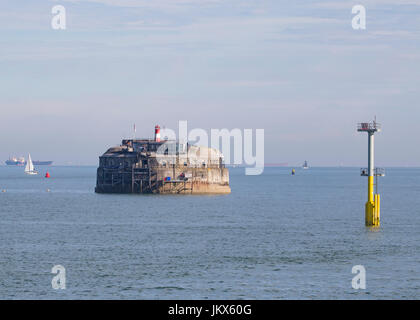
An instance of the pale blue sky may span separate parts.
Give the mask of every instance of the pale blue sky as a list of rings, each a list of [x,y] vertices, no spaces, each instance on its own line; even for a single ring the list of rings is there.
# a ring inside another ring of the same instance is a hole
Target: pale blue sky
[[[133,123],[137,123],[137,136],[152,136],[154,124],[176,129],[178,120],[189,120],[189,128],[265,128],[265,162],[287,162],[291,165],[301,164],[306,158],[313,165],[347,165],[362,166],[366,164],[367,137],[356,132],[356,122],[372,119],[375,114],[383,126],[383,132],[376,138],[377,164],[384,166],[420,166],[420,152],[416,130],[420,119],[420,0],[313,1],[223,0],[97,0],[87,1],[1,0],[0,9],[0,159],[2,163],[11,155],[25,155],[30,151],[33,159],[50,159],[60,163],[96,164],[99,155],[124,137],[131,136]],[[51,7],[57,4],[64,5],[67,11],[67,31],[51,30]],[[351,26],[351,7],[356,4],[364,4],[367,11],[367,29],[355,31]]]

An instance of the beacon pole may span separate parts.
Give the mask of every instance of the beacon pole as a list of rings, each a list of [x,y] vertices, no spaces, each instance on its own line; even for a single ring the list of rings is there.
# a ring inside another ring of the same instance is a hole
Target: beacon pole
[[[365,206],[365,225],[369,227],[380,227],[380,195],[374,191],[375,181],[376,176],[376,191],[378,182],[377,177],[380,176],[384,176],[384,170],[381,168],[374,168],[374,134],[381,131],[381,126],[375,121],[368,123],[362,123],[358,124],[357,132],[366,132],[368,135],[368,169],[362,168],[361,171],[361,176],[368,176],[368,200]]]

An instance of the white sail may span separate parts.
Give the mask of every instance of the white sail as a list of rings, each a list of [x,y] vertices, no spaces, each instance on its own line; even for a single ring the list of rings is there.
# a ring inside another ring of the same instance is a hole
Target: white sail
[[[37,173],[34,169],[33,163],[32,162],[30,154],[28,156],[28,160],[25,167],[25,173],[30,174],[35,174]]]
[[[30,154],[28,156],[28,169],[29,171],[33,171],[33,165]]]
[[[31,161],[30,157],[26,163],[26,164],[24,171],[26,172],[30,172],[31,170],[30,168],[31,164],[30,166]]]

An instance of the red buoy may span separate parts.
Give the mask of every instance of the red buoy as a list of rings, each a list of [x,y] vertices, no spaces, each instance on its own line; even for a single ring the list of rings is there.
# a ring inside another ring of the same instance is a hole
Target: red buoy
[[[50,178],[50,176],[49,172],[46,172],[45,178]]]

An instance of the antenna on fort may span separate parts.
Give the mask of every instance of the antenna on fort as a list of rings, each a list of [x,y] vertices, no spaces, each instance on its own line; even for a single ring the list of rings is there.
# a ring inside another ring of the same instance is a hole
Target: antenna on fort
[[[365,206],[365,226],[380,226],[380,196],[378,193],[378,176],[384,176],[385,172],[383,168],[374,168],[374,134],[381,131],[381,125],[376,122],[376,115],[373,122],[367,123],[359,123],[357,129],[358,132],[364,132],[368,133],[368,168],[361,168],[361,176],[368,176],[368,200]],[[374,194],[374,185],[376,187],[376,191]],[[376,183],[374,183],[374,178],[376,178]]]
[[[136,125],[134,122],[133,131],[133,140],[135,140],[136,136]]]

